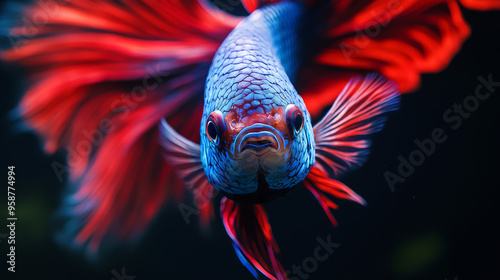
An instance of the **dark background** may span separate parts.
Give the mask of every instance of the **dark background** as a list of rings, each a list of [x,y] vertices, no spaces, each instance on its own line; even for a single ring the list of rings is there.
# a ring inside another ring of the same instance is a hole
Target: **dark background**
[[[312,256],[317,244],[316,238],[331,235],[334,242],[342,244],[327,260],[319,263],[318,269],[310,274],[308,279],[500,279],[500,232],[498,215],[499,161],[500,87],[472,113],[456,131],[443,120],[443,113],[475,92],[479,76],[493,75],[493,80],[500,81],[498,66],[500,61],[500,12],[464,11],[464,16],[473,30],[472,35],[446,70],[440,73],[424,75],[421,89],[414,93],[403,96],[401,110],[391,115],[385,129],[374,137],[372,152],[369,160],[364,166],[345,177],[343,181],[368,201],[367,207],[344,202],[335,214],[340,224],[338,228],[332,227],[316,201],[306,190],[299,189],[280,199],[266,205],[275,235],[280,246],[282,263],[286,269]],[[48,155],[43,153],[39,139],[30,132],[16,132],[13,125],[7,121],[7,115],[20,99],[24,86],[21,73],[11,66],[0,65],[0,80],[2,123],[2,166],[16,165],[17,225],[16,277],[6,271],[7,239],[0,239],[1,279],[113,279],[112,270],[120,271],[124,266],[128,274],[140,279],[254,279],[237,258],[218,215],[212,223],[210,232],[202,232],[195,219],[187,226],[174,202],[167,206],[136,247],[113,253],[98,261],[88,261],[82,256],[69,253],[53,242],[53,214],[60,202],[62,187],[50,165],[54,160],[64,161],[64,154]],[[443,128],[448,137],[403,183],[398,183],[392,193],[383,175],[386,170],[397,173],[399,154],[406,158],[416,147],[413,140],[430,138],[432,129]],[[6,196],[2,195],[1,221],[6,221]],[[6,232],[5,226],[0,226],[0,233]]]

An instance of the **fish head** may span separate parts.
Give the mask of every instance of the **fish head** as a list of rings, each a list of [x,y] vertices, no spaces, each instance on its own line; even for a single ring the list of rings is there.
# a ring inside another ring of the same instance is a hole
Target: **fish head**
[[[210,183],[217,189],[231,199],[242,199],[247,201],[262,202],[278,197],[287,192],[305,178],[314,161],[314,139],[310,116],[301,98],[297,94],[292,98],[259,98],[259,96],[241,101],[235,99],[232,105],[219,108],[215,106],[204,114],[201,127],[201,149],[203,167]]]

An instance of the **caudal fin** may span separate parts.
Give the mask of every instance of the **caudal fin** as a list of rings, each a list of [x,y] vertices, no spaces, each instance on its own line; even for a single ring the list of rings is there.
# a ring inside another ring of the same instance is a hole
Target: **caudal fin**
[[[57,1],[34,4],[23,9],[23,19],[31,20],[29,26],[20,19],[16,26],[10,29],[9,37],[13,47],[1,53],[1,59],[24,66],[28,75],[29,87],[19,107],[25,122],[42,136],[47,151],[51,153],[64,148],[68,153],[68,162],[52,163],[56,173],[61,179],[69,172],[69,194],[65,197],[61,213],[69,220],[61,237],[78,247],[85,247],[96,253],[103,239],[107,241],[128,240],[139,235],[155,216],[168,198],[179,197],[183,192],[182,184],[176,184],[172,176],[172,169],[162,157],[162,149],[158,142],[158,123],[165,117],[175,129],[193,141],[197,141],[202,107],[204,84],[211,60],[219,45],[240,19],[214,9],[206,2],[196,0],[178,1],[107,1],[68,0],[64,5]]]
[[[322,112],[324,105],[333,103],[340,91],[351,78],[361,74],[377,72],[396,82],[403,93],[414,91],[419,87],[421,74],[443,70],[459,50],[470,33],[470,28],[463,18],[459,3],[469,9],[484,10],[500,9],[500,0],[432,0],[428,1],[346,0],[301,0],[307,5],[315,26],[309,30],[316,37],[309,59],[305,61],[298,74],[295,86],[303,98],[313,118]],[[243,5],[250,13],[259,8],[286,0],[242,0]]]
[[[460,3],[468,9],[483,10],[483,11],[495,9],[500,9],[500,1],[496,0],[460,0]]]
[[[470,33],[470,28],[463,18],[459,4],[455,1],[434,0],[430,1],[397,1],[375,0],[361,1],[349,0],[341,1],[328,0],[311,2],[323,3],[316,17],[321,22],[323,29],[319,29],[316,53],[299,71],[296,86],[313,118],[319,116],[325,105],[333,103],[340,91],[351,78],[373,72],[381,74],[397,83],[402,93],[412,92],[419,87],[422,73],[437,72],[445,68],[459,50]],[[495,1],[463,0],[470,6],[481,6],[478,4],[468,4],[473,2],[491,3]]]

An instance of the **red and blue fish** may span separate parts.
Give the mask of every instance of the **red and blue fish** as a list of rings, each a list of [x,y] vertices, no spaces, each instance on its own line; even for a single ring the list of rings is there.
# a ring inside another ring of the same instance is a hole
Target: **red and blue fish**
[[[108,1],[60,0],[45,6],[34,4],[23,9],[23,18],[32,19],[29,27],[22,21],[8,33],[14,47],[1,53],[3,59],[26,67],[30,83],[19,109],[26,123],[43,137],[47,153],[68,148],[69,182],[76,190],[65,198],[63,207],[70,220],[66,229],[73,245],[84,246],[94,253],[104,241],[131,239],[141,234],[169,198],[181,196],[186,187],[192,191],[199,204],[201,222],[207,225],[213,215],[212,198],[215,192],[222,194],[221,213],[226,230],[242,263],[257,277],[259,272],[271,279],[288,279],[276,256],[278,249],[262,204],[284,195],[293,188],[306,187],[317,199],[332,223],[337,224],[330,210],[338,208],[332,197],[365,203],[362,198],[335,178],[363,164],[368,154],[370,135],[382,128],[388,112],[398,109],[399,95],[418,88],[421,73],[439,71],[445,67],[470,33],[456,0],[431,0],[417,1],[377,0],[242,1],[250,15],[244,18],[231,15],[202,0],[174,1],[147,0],[141,1]],[[500,0],[461,0],[461,4],[468,8],[482,10],[500,8]]]

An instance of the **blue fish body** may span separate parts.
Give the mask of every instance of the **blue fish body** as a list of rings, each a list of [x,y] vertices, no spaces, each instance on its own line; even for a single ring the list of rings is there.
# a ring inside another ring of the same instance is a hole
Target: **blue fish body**
[[[293,82],[299,61],[300,24],[303,20],[303,5],[293,2],[284,2],[275,5],[267,6],[254,12],[237,26],[224,41],[216,53],[207,77],[204,100],[204,110],[200,130],[201,138],[202,162],[209,181],[215,188],[228,194],[247,194],[256,192],[259,186],[259,180],[266,190],[281,190],[290,188],[304,179],[314,162],[315,154],[315,145],[311,119],[304,102],[293,86]],[[235,145],[242,127],[252,130],[251,126],[267,126],[276,128],[276,123],[286,122],[285,112],[288,105],[296,105],[303,114],[303,130],[294,138],[289,131],[276,130],[277,138],[283,138],[284,147],[270,151],[265,156],[258,156],[253,153],[239,154]],[[221,143],[214,145],[207,136],[207,120],[210,114],[216,110],[220,111],[223,119]]]

